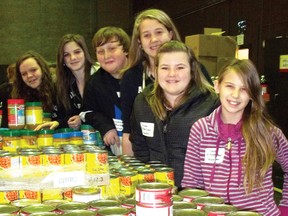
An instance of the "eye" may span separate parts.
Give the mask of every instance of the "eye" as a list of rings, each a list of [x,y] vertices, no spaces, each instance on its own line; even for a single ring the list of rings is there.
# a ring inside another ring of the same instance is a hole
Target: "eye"
[[[79,54],[83,51],[80,50],[77,50],[73,53],[78,54]]]
[[[159,68],[162,70],[168,70],[168,67],[167,66],[163,66]]]
[[[96,54],[99,55],[104,55],[104,50],[96,50]]]
[[[240,89],[242,92],[247,92],[247,88],[243,87]]]
[[[68,53],[63,53],[65,54],[62,56],[67,57],[70,55]]]
[[[150,37],[150,34],[143,34],[142,37],[147,39],[148,38]]]
[[[20,76],[25,77],[27,74],[27,72],[25,72],[20,74],[22,75]]]
[[[160,35],[164,32],[162,30],[158,30],[157,32],[156,30],[156,35]]]
[[[108,51],[112,51],[116,50],[117,47],[116,47],[112,46],[114,47],[110,47],[109,46]]]

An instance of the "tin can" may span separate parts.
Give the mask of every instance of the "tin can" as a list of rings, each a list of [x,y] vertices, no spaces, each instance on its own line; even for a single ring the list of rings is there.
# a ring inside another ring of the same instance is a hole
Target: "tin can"
[[[154,182],[156,181],[154,171],[148,168],[144,169],[140,169],[138,172],[138,181],[140,184],[143,183]]]
[[[86,171],[91,174],[104,174],[109,172],[108,153],[106,150],[91,150],[86,153]]]
[[[58,199],[59,200],[55,199],[50,199],[52,200],[45,200],[44,199],[43,204],[47,205],[51,205],[52,206],[57,207],[57,205],[69,202],[68,200]]]
[[[7,204],[8,204],[13,201],[19,199],[19,194],[17,190],[8,190],[6,191],[0,191],[0,203]]]
[[[237,208],[234,206],[226,204],[211,204],[204,206],[202,209],[204,212],[208,214],[208,216],[225,216],[229,213],[231,213],[237,211]]]
[[[88,209],[88,205],[87,203],[79,202],[75,202],[71,201],[73,202],[69,202],[61,204],[60,204],[57,206],[56,211],[58,214],[62,214],[69,211],[74,210],[86,210]]]
[[[52,212],[40,212],[38,213],[33,213],[29,215],[32,216],[58,216],[56,215],[60,216],[56,213]]]
[[[72,192],[72,198],[74,202],[87,202],[87,203],[94,200],[99,200],[101,197],[101,190],[99,187],[93,186],[76,186],[78,187],[73,187]]]
[[[159,204],[168,204],[172,203],[172,189],[171,185],[163,183],[145,183],[141,184],[138,184],[136,188],[135,196],[136,202],[143,204],[152,204],[150,205]]]
[[[167,167],[157,167],[159,168],[155,168],[155,174],[157,183],[158,182],[167,183],[173,186],[174,186],[174,172],[173,168]]]
[[[81,131],[83,135],[83,143],[85,144],[89,144],[96,145],[96,130],[90,125],[81,125]]]
[[[172,202],[163,204],[158,204],[152,205],[138,202],[136,205],[136,215],[139,216],[157,215],[170,216],[174,215],[173,214],[173,207]]]
[[[62,215],[65,216],[80,216],[78,215],[85,216],[95,216],[96,214],[95,212],[88,210],[72,210],[68,212],[66,212]]]
[[[111,198],[115,198],[119,197],[120,193],[120,179],[118,174],[110,173],[110,184],[106,186],[106,196],[108,199]]]
[[[205,212],[202,211],[197,209],[176,209],[178,210],[174,210],[173,213],[174,216],[188,216],[186,215],[193,216],[206,216]]]
[[[119,178],[120,182],[120,194],[124,196],[129,197],[133,196],[135,192],[135,188],[138,183],[138,179],[137,172],[129,171],[122,171],[124,172],[120,172]]]
[[[178,195],[182,196],[183,197],[183,201],[185,201],[190,202],[194,200],[195,198],[200,197],[208,196],[208,192],[204,190],[199,189],[187,188],[183,190],[178,193]]]
[[[128,198],[130,199],[126,199],[122,202],[121,206],[125,208],[131,209],[135,208],[136,204],[136,200],[133,198]]]
[[[81,164],[85,163],[85,154],[83,150],[72,149],[64,153],[64,161],[65,165],[77,164]]]
[[[4,153],[0,155],[0,169],[4,170],[12,168],[12,169],[16,169],[20,168],[20,160],[19,156],[15,153]]]
[[[73,199],[73,195],[72,188],[67,188],[63,189],[63,199],[68,201],[72,201]]]
[[[42,202],[46,201],[47,200],[61,200],[63,199],[63,195],[62,190],[61,188],[43,188],[41,192],[42,194]]]
[[[22,199],[27,199],[38,200],[36,201],[41,202],[41,191],[39,190],[20,190],[19,193],[19,198]]]
[[[39,204],[40,204],[39,200],[27,199],[18,199],[13,201],[12,200],[11,205],[21,208],[32,205]]]
[[[42,155],[42,165],[47,166],[63,166],[64,164],[64,155],[61,151],[56,149],[54,150],[51,149],[50,151],[46,151],[45,154]]]
[[[20,162],[22,166],[23,167],[27,166],[31,166],[40,167],[41,163],[42,163],[41,156],[41,152],[37,150],[27,149],[22,149],[26,151],[21,151],[20,154],[21,154],[20,158]],[[38,175],[42,173],[37,174]]]
[[[120,205],[120,203],[116,200],[103,199],[99,200],[95,200],[91,201],[87,204],[89,204],[89,210],[96,211],[98,211],[100,209],[110,207],[119,207]]]
[[[173,194],[172,197],[173,203],[175,200],[175,202],[179,201],[183,201],[183,197],[180,196],[176,194]]]
[[[119,207],[105,207],[107,208],[100,209],[98,210],[97,215],[98,216],[117,215],[118,216],[129,216],[129,210],[127,208]]]
[[[0,205],[0,215],[7,214],[11,214],[15,215],[13,214],[18,214],[19,210],[19,208],[15,206],[11,205]]]
[[[51,212],[55,210],[55,207],[43,204],[33,204],[35,205],[30,205],[22,208],[21,211],[21,215],[25,216],[34,213],[47,212]]]
[[[173,201],[173,210],[180,209],[196,209],[197,207],[196,203],[192,202],[178,201]]]
[[[238,211],[234,212],[227,214],[227,216],[261,216],[261,214],[255,212],[247,211]]]
[[[196,203],[197,207],[197,209],[201,209],[200,210],[205,206],[211,204],[224,204],[224,199],[220,197],[210,196],[206,196],[204,197],[199,197],[194,199],[193,202]]]

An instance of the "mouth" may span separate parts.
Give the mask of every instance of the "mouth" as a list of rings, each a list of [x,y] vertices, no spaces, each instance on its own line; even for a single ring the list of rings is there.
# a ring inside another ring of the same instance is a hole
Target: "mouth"
[[[155,46],[150,46],[150,49],[153,50],[157,51],[159,49],[160,45],[153,45]]]
[[[228,100],[228,103],[231,105],[236,106],[240,104],[240,102]]]

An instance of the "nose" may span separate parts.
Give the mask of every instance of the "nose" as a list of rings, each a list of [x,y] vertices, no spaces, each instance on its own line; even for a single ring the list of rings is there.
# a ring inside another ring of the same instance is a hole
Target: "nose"
[[[177,72],[173,69],[169,69],[169,71],[168,75],[170,76],[174,76],[176,73]]]
[[[238,98],[240,94],[240,90],[238,89],[234,89],[232,93],[232,95],[234,98]]]
[[[151,39],[152,43],[153,42],[158,40],[158,37],[154,34],[152,34]]]
[[[107,50],[105,50],[104,53],[104,58],[106,59],[110,57],[110,52]]]

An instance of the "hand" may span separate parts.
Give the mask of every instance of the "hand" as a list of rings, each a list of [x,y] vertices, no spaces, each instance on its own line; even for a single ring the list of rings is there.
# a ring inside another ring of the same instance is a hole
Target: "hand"
[[[74,129],[77,130],[80,128],[81,124],[81,120],[79,115],[74,115],[76,116],[73,116],[68,119],[67,123],[69,127]]]
[[[105,134],[103,138],[103,143],[104,141],[105,145],[111,145],[118,144],[116,145],[120,146],[120,140],[118,134],[117,136],[117,132],[116,129],[112,129],[110,130]]]
[[[52,122],[47,122],[39,125],[33,130],[36,131],[40,130],[44,128],[48,128],[52,130],[53,129],[57,128],[59,126],[59,122],[55,121],[50,121]]]
[[[134,153],[132,149],[132,144],[129,138],[130,134],[128,133],[123,133],[122,142],[122,149],[123,155],[134,156]]]

